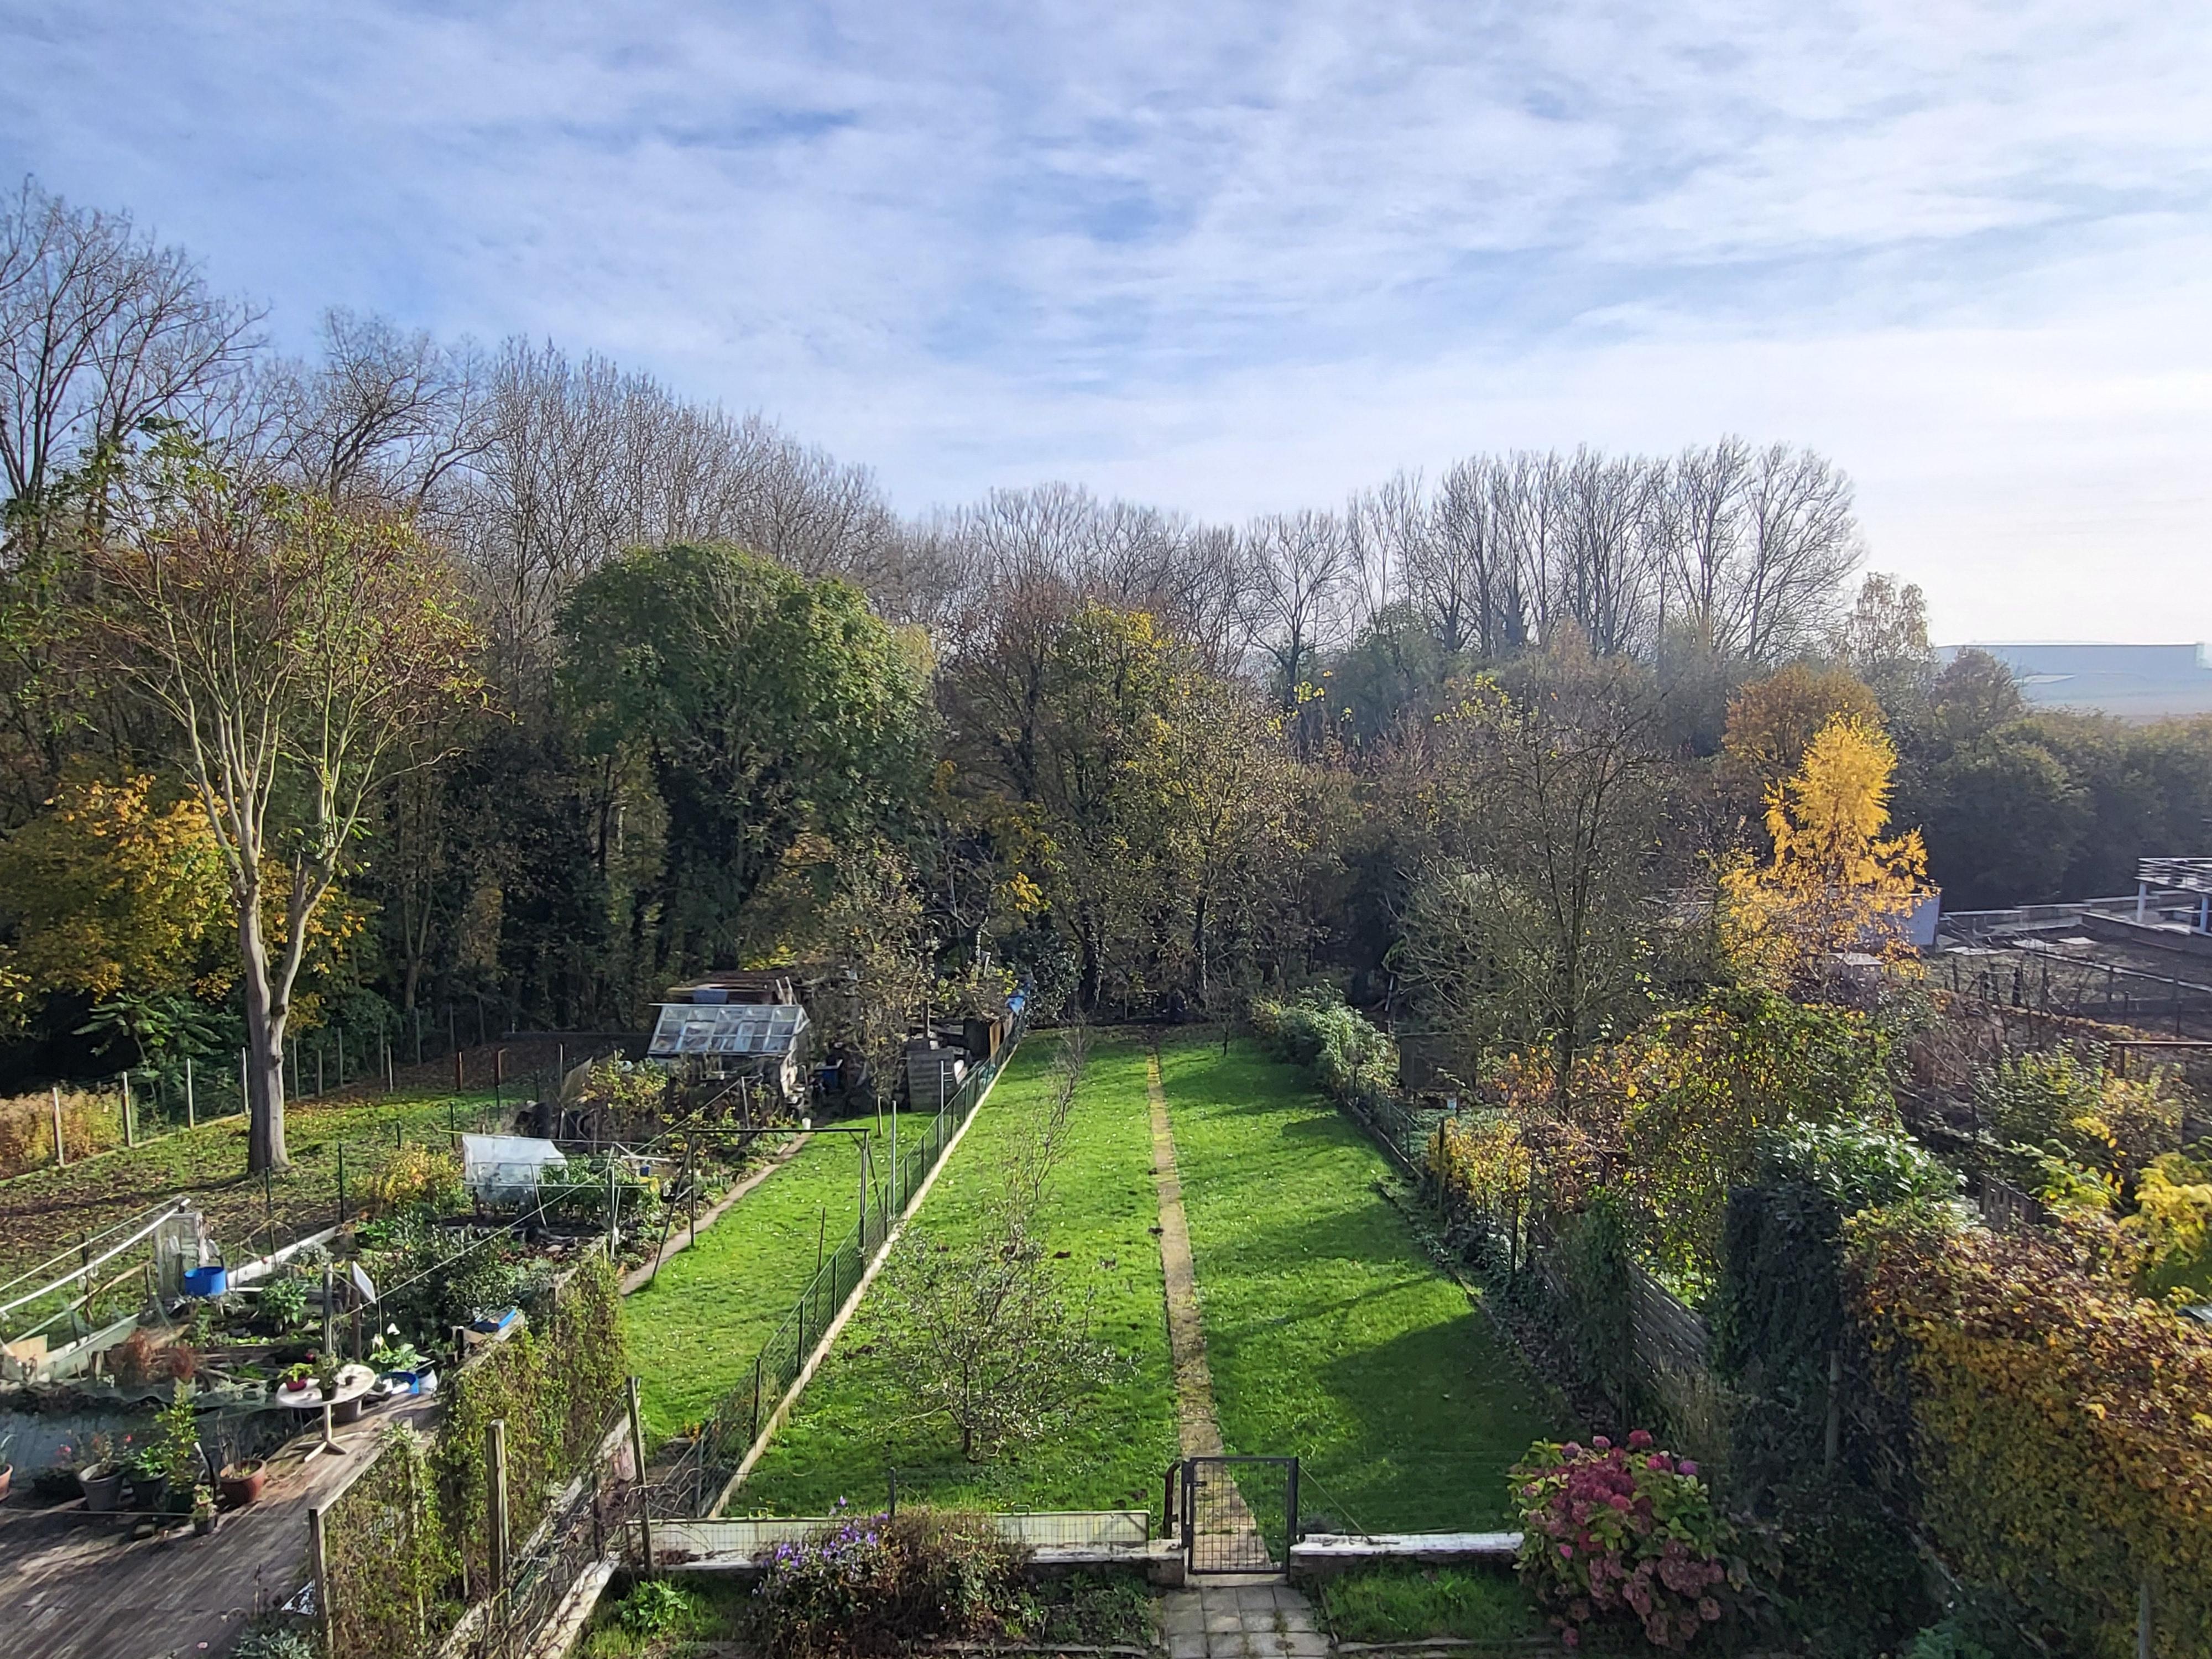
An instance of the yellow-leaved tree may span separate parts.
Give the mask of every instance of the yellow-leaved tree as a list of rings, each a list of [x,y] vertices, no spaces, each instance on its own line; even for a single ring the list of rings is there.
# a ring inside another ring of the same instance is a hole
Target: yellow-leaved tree
[[[1840,951],[1898,957],[1910,949],[1905,923],[1923,892],[1927,855],[1917,830],[1885,837],[1896,750],[1881,728],[1861,718],[1839,714],[1823,726],[1807,745],[1796,771],[1768,791],[1766,827],[1774,848],[1770,863],[1741,860],[1723,872],[1722,922],[1729,953],[1746,978],[1778,986],[1799,976],[1814,960]]]
[[[154,778],[136,775],[114,782],[82,777],[65,782],[45,812],[0,844],[0,907],[15,922],[16,942],[0,956],[18,1018],[28,1000],[55,992],[79,992],[96,1002],[124,994],[222,995],[236,972],[225,951],[233,923],[228,881],[204,811],[190,798],[158,805]]]

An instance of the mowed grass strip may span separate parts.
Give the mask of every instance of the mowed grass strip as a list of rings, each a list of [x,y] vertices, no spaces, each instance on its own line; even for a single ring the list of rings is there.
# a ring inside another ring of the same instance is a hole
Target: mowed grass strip
[[[860,1141],[854,1133],[817,1133],[698,1236],[696,1244],[665,1262],[653,1282],[625,1299],[623,1318],[630,1363],[641,1379],[641,1402],[648,1432],[656,1441],[704,1418],[720,1396],[750,1380],[756,1354],[787,1315],[817,1271],[818,1249],[835,1249],[858,1218]]]
[[[96,1231],[179,1194],[193,1195],[235,1262],[267,1247],[264,1224],[270,1205],[285,1237],[330,1224],[337,1219],[338,1146],[345,1145],[349,1196],[354,1195],[391,1153],[395,1137],[452,1150],[451,1121],[473,1131],[494,1103],[493,1091],[459,1094],[434,1091],[368,1100],[288,1103],[284,1121],[292,1168],[264,1182],[246,1174],[247,1118],[240,1115],[161,1135],[134,1149],[117,1150],[64,1167],[30,1171],[0,1183],[0,1276],[10,1275]]]
[[[1297,1455],[1312,1478],[1301,1497],[1309,1527],[1319,1514],[1375,1532],[1492,1527],[1508,1519],[1505,1472],[1534,1439],[1555,1431],[1544,1397],[1464,1291],[1436,1267],[1379,1184],[1391,1176],[1382,1155],[1293,1067],[1265,1056],[1254,1044],[1176,1040],[1162,1049],[1163,1073],[1190,1231],[1218,1414],[1228,1449],[1245,1455]]]
[[[1084,1509],[1148,1506],[1176,1449],[1171,1368],[1166,1337],[1143,1049],[1130,1042],[1096,1040],[1074,1110],[1069,1153],[1059,1171],[1047,1213],[1048,1242],[1070,1297],[1091,1297],[1091,1334],[1124,1357],[1124,1373],[1083,1402],[1074,1420],[1043,1441],[970,1464],[948,1424],[915,1420],[899,1377],[881,1349],[890,1314],[872,1290],[731,1508],[732,1513],[823,1514],[842,1497],[860,1506],[881,1505],[895,1468],[901,1498],[1002,1509]],[[945,1243],[977,1237],[1000,1182],[1001,1155],[1043,1104],[1055,1039],[1034,1034],[984,1107],[919,1213],[923,1231]]]

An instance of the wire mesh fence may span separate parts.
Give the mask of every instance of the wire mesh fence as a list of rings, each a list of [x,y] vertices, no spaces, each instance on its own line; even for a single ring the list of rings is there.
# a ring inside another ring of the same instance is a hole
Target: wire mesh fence
[[[653,1486],[653,1512],[674,1517],[708,1514],[803,1371],[809,1357],[853,1295],[908,1206],[1017,1048],[1026,1028],[1018,1014],[998,1054],[976,1064],[927,1118],[913,1109],[898,1116],[898,1148],[877,1166],[871,1140],[863,1141],[864,1189],[870,1196],[853,1229],[830,1250],[787,1315],[757,1353],[748,1376],[719,1399],[693,1433],[683,1455]]]

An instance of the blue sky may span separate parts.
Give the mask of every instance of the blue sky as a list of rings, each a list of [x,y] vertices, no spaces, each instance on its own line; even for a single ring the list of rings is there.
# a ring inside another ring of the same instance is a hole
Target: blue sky
[[[1055,476],[1212,515],[1325,502],[1395,469],[1518,444],[1670,449],[1731,430],[1817,445],[1856,477],[1873,562],[1923,582],[1943,637],[2212,637],[2212,6],[2181,4],[1597,4],[875,5],[0,3],[0,165],[84,202],[121,207],[203,254],[217,283],[263,299],[280,338],[303,343],[324,304],[377,309],[446,334],[528,332],[652,368],[688,393],[765,410],[843,458],[872,463],[904,509]]]

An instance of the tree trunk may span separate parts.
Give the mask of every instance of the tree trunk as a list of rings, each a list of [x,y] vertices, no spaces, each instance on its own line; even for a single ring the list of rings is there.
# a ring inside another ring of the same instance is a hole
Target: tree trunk
[[[289,1007],[272,996],[267,950],[258,926],[258,892],[240,905],[240,927],[247,1045],[246,1082],[249,1119],[249,1174],[289,1169],[284,1121],[283,1042]]]

